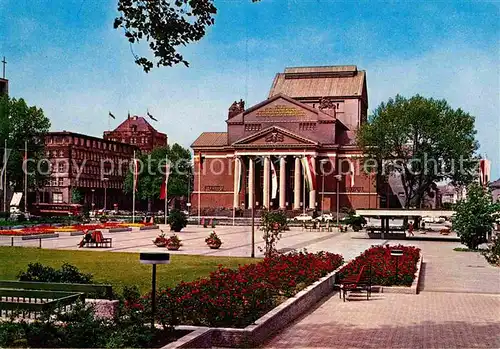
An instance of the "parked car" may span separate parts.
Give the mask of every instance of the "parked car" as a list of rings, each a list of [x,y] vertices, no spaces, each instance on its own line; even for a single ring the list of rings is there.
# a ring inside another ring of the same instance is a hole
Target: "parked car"
[[[333,221],[334,217],[333,218],[333,214],[329,213],[324,213],[318,217],[317,218],[318,220],[323,221]]]
[[[295,216],[293,220],[296,221],[309,221],[313,219],[312,216],[309,215],[305,213],[303,213],[297,216]]]

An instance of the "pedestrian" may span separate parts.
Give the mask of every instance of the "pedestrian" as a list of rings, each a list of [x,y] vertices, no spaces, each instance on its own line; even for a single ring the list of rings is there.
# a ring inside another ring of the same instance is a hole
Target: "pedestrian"
[[[414,229],[413,222],[410,222],[408,228],[409,237],[410,236],[414,236],[413,229]]]

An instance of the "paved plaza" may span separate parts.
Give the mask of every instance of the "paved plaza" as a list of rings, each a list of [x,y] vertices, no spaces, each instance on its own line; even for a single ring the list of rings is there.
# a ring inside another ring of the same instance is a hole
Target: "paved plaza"
[[[311,252],[323,250],[342,254],[346,260],[352,259],[371,246],[377,244],[395,244],[412,245],[421,248],[424,257],[419,295],[391,294],[375,294],[369,301],[353,296],[349,302],[342,302],[335,293],[268,342],[266,347],[273,348],[494,348],[500,347],[500,269],[489,265],[479,253],[453,251],[454,247],[464,247],[458,242],[451,241],[389,240],[363,239],[364,233],[316,232],[304,231],[300,228],[293,228],[284,233],[278,244],[278,249],[306,249]],[[190,225],[178,234],[183,244],[181,250],[172,254],[184,254],[226,256],[251,256],[251,229],[247,226],[219,226],[215,230],[224,242],[219,250],[210,250],[203,241],[213,229]],[[104,231],[105,237],[113,237],[113,249],[84,249],[93,251],[134,252],[159,249],[152,244],[152,240],[159,234],[159,230],[139,230],[135,227],[132,232],[111,233]],[[42,240],[42,248],[77,250],[81,236],[72,236],[68,233],[60,233],[60,238]],[[262,232],[255,229],[256,257],[263,257],[258,247],[263,247]],[[17,237],[15,245],[38,246],[38,240],[22,241]],[[0,245],[10,245],[10,238],[0,236]],[[164,225],[159,227],[167,232]]]

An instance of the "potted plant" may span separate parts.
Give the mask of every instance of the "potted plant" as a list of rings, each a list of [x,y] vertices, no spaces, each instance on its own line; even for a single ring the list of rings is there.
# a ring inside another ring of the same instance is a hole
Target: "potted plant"
[[[355,232],[361,230],[362,226],[366,224],[367,222],[365,218],[357,215],[352,214],[343,219],[345,225],[350,225]]]
[[[165,234],[161,229],[161,234],[157,236],[153,242],[157,247],[166,247],[168,238],[167,240],[166,236],[165,238]]]
[[[108,222],[108,216],[104,214],[99,218],[101,219],[99,219],[101,223],[105,223]]]
[[[182,211],[175,209],[170,212],[166,223],[170,224],[171,229],[175,232],[180,232],[183,228],[187,226],[187,219],[185,215]]]
[[[166,242],[166,246],[168,250],[172,250],[174,251],[179,250],[179,249],[182,245],[181,241],[178,236],[174,234],[168,238],[167,238]]]
[[[221,239],[218,237],[215,231],[212,231],[210,235],[204,240],[211,249],[219,249],[222,243]]]

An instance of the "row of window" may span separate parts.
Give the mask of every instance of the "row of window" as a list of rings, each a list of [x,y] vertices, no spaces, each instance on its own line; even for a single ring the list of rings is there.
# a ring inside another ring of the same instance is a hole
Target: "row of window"
[[[120,138],[110,138],[110,140],[118,142],[134,144],[148,144],[149,142],[148,137],[138,137],[140,138],[135,137],[131,137],[129,142],[124,138],[118,139]]]
[[[78,146],[84,146],[90,148],[104,150],[118,151],[121,152],[130,151],[128,147],[118,144],[110,144],[103,140],[103,141],[92,139],[84,139],[83,137],[59,136],[47,136],[46,142],[49,144],[72,144]]]
[[[123,182],[121,181],[110,180],[108,181],[103,181],[91,179],[81,179],[77,181],[76,180],[75,185],[79,187],[98,188],[106,188],[119,189],[123,188]]]

